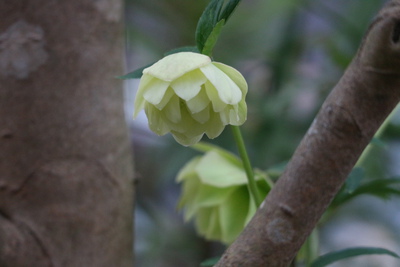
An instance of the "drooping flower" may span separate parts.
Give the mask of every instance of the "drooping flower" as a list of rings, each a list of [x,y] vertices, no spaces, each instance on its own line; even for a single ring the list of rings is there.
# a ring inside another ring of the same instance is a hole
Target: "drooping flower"
[[[158,135],[164,135],[170,131],[176,141],[185,146],[197,143],[205,133],[210,138],[214,138],[220,135],[226,125],[242,125],[246,119],[247,109],[245,98],[248,89],[246,81],[238,71],[231,67],[221,63],[211,61],[208,56],[191,52],[181,52],[166,56],[148,68],[144,69],[135,101],[134,118],[138,115],[140,110],[145,109],[150,129]]]
[[[185,165],[178,174],[177,181],[182,183],[182,194],[177,208],[184,209],[184,217],[186,221],[192,219],[194,220],[196,229],[199,234],[210,240],[214,240],[229,244],[234,241],[253,216],[256,210],[255,204],[248,191],[246,174],[239,159],[231,153],[221,149],[212,148],[202,156],[198,156],[194,158]],[[256,181],[262,197],[266,196],[272,186],[272,182],[268,182],[268,176],[260,171],[256,171]]]

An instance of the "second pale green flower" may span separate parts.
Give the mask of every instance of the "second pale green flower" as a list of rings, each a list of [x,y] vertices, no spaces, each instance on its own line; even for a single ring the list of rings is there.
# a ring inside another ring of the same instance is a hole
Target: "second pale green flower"
[[[205,133],[210,138],[214,138],[220,135],[226,125],[242,125],[246,119],[247,109],[245,98],[248,89],[246,81],[238,71],[231,67],[221,63],[211,61],[208,56],[190,52],[181,52],[167,56],[144,70],[139,86],[135,101],[134,118],[138,115],[139,111],[144,109],[148,118],[150,129],[158,135],[164,135],[170,131],[176,141],[185,146],[197,143]]]
[[[248,181],[240,159],[229,152],[223,149],[200,143],[195,147],[204,151],[208,150],[204,155],[195,157],[186,164],[179,173],[177,179],[182,185],[182,193],[180,198],[178,207],[184,210],[184,216],[186,220],[194,219],[196,231],[209,240],[216,240],[228,244],[233,242],[253,216],[257,208],[254,201],[249,193],[247,186]],[[266,174],[256,170],[256,181],[258,189],[263,198],[266,196],[272,186],[272,183]]]

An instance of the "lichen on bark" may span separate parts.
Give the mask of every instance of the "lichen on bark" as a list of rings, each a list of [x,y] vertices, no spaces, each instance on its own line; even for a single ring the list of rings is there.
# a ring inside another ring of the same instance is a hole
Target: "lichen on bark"
[[[31,24],[22,19],[9,26],[6,31],[0,34],[0,74],[7,76],[11,76],[20,79],[26,78],[34,71],[44,64],[48,58],[48,54],[45,48],[45,37],[44,30],[38,25]]]

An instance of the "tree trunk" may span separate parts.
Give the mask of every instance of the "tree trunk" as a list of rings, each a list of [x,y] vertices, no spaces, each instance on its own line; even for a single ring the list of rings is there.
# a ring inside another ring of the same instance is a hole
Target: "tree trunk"
[[[371,25],[354,59],[337,85],[325,101],[313,123],[295,152],[285,171],[267,197],[254,217],[240,236],[228,249],[216,266],[221,267],[288,267],[303,243],[312,230],[335,195],[341,187],[358,158],[381,124],[396,106],[400,99],[400,0],[392,0],[382,10]]]
[[[132,266],[132,237],[133,178],[131,147],[124,119],[121,82],[113,78],[123,72],[122,26],[121,22],[122,0],[71,0],[65,1],[43,0],[0,0],[0,267],[44,267],[48,266],[89,267]]]

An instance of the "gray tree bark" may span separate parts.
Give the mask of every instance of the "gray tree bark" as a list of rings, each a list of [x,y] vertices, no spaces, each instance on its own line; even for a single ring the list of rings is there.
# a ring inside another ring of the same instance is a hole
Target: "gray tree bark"
[[[122,91],[121,83],[113,77],[123,73],[123,59],[121,15],[122,0],[72,0],[64,1],[42,0],[0,0],[0,267],[47,267],[132,266],[133,258],[132,239],[133,175],[131,149],[123,112]]]
[[[372,23],[363,40],[357,54],[339,82],[325,101],[313,123],[295,152],[285,171],[267,197],[254,217],[240,236],[227,250],[216,267],[287,267],[295,256],[299,249],[318,221],[329,204],[344,182],[360,155],[382,123],[400,101],[400,0],[391,0],[381,11]]]

